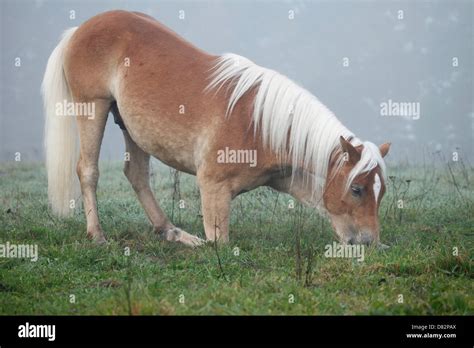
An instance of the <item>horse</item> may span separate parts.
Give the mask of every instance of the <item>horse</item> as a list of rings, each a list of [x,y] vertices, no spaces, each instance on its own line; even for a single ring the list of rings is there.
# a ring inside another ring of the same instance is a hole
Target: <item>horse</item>
[[[151,17],[143,13],[115,10],[96,15],[79,26],[66,30],[48,60],[42,85],[45,114],[45,149],[49,204],[53,212],[60,216],[71,216],[80,185],[87,224],[87,237],[98,243],[107,242],[99,221],[96,192],[99,175],[98,159],[106,122],[110,112],[122,130],[128,157],[124,164],[124,171],[158,237],[164,240],[179,242],[189,246],[197,246],[207,242],[173,225],[158,204],[149,184],[150,156],[179,171],[195,175],[200,192],[204,230],[207,241],[225,243],[229,241],[229,219],[231,200],[238,195],[261,186],[267,186],[290,195],[330,219],[337,238],[344,244],[380,244],[378,211],[385,189],[385,157],[389,150],[390,142],[378,146],[358,138],[341,123],[331,111],[309,92],[278,72],[262,67],[237,54],[212,55],[194,46]],[[249,164],[249,153],[254,155],[254,161]]]

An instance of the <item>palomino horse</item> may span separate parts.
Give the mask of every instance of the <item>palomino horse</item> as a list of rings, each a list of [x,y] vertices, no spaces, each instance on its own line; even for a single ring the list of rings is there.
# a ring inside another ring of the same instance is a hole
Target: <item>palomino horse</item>
[[[205,233],[208,240],[228,241],[230,201],[239,194],[263,185],[287,193],[328,215],[336,233],[342,243],[379,243],[378,208],[385,189],[384,185],[385,167],[383,159],[389,149],[389,143],[378,147],[369,142],[361,142],[316,98],[283,75],[255,64],[245,58],[231,54],[213,56],[195,47],[149,16],[136,12],[110,11],[93,17],[79,27],[67,30],[49,58],[42,87],[46,112],[45,140],[50,204],[57,215],[71,214],[70,202],[77,198],[75,170],[79,178],[87,224],[87,236],[98,242],[105,242],[105,237],[100,225],[97,207],[96,190],[99,176],[98,159],[106,121],[110,110],[123,130],[129,160],[125,162],[124,171],[156,232],[161,238],[194,246],[204,241],[174,226],[160,208],[149,185],[149,160],[151,155],[175,169],[196,175],[200,192]],[[248,163],[251,156],[256,161]]]

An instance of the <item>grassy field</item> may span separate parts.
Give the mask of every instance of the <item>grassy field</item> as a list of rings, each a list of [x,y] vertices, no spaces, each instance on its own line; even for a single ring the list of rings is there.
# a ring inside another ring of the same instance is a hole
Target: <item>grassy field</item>
[[[100,217],[109,242],[106,246],[95,246],[85,238],[85,219],[81,210],[70,219],[59,219],[50,215],[47,204],[45,171],[40,164],[11,163],[0,164],[0,243],[37,244],[39,255],[37,262],[26,259],[0,258],[0,314],[151,314],[155,315],[192,314],[308,314],[313,315],[348,314],[474,314],[473,251],[473,170],[460,162],[431,167],[390,167],[387,192],[381,207],[382,242],[391,246],[388,250],[367,249],[363,263],[352,259],[324,257],[324,246],[333,242],[334,238],[330,225],[313,211],[296,204],[294,209],[289,208],[291,197],[264,187],[240,196],[233,203],[229,245],[215,248],[212,244],[195,249],[160,241],[153,234],[143,211],[122,172],[120,163],[102,163],[98,194]],[[174,223],[191,233],[204,237],[198,191],[194,178],[155,164],[155,173],[152,179],[153,188],[162,206]],[[125,255],[128,246],[131,256]]]

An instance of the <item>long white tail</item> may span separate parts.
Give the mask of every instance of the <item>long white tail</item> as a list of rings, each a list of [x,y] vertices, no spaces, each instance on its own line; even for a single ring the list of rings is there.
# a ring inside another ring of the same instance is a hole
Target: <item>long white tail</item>
[[[48,178],[48,195],[50,204],[54,213],[61,216],[67,216],[73,213],[75,204],[71,202],[79,197],[79,187],[75,169],[78,159],[79,149],[78,134],[74,117],[59,113],[57,109],[57,105],[64,105],[64,101],[73,102],[64,73],[63,66],[66,45],[78,27],[67,29],[63,34],[61,40],[49,57],[42,85],[42,90],[45,113],[44,143],[45,147],[46,166]]]

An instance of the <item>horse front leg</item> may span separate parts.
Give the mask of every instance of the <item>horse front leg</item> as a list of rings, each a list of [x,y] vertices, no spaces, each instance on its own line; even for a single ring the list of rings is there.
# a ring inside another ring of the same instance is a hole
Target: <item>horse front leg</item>
[[[230,205],[232,196],[229,182],[214,182],[207,177],[199,176],[198,174],[198,182],[200,190],[205,233],[208,241],[217,241],[223,243],[227,243],[229,240],[229,225]]]

